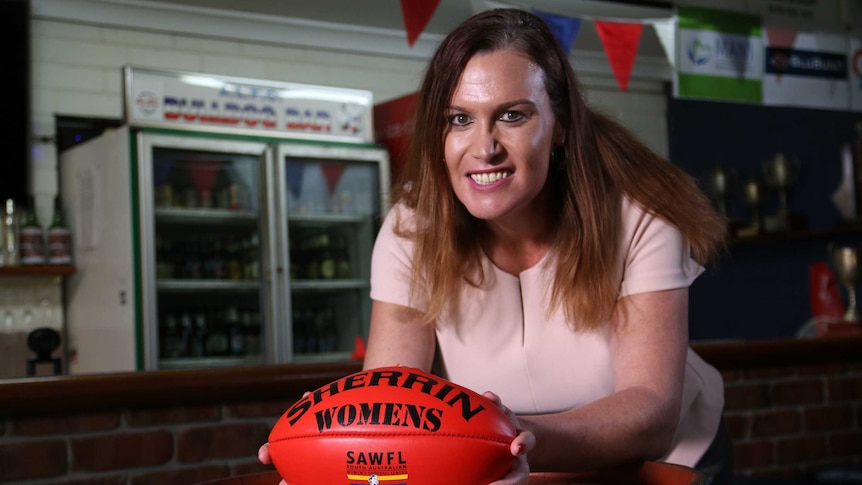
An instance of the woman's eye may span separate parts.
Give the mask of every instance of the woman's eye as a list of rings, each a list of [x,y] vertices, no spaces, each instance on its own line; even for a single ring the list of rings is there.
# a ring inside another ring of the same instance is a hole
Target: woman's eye
[[[450,116],[450,123],[457,126],[463,126],[469,123],[469,116],[462,114],[455,114]]]
[[[524,118],[524,116],[522,113],[515,111],[506,111],[501,115],[500,119],[507,122],[518,121]]]

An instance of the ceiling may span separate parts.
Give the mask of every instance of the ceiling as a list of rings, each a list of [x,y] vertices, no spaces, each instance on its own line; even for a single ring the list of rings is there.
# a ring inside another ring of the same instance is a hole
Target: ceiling
[[[240,12],[244,14],[284,17],[395,30],[404,30],[404,24],[399,0],[245,0],[240,2],[235,0],[140,0],[144,3],[164,3],[182,6]],[[476,11],[472,4],[495,5],[537,9],[563,15],[631,18],[666,17],[670,11],[669,3],[650,1],[629,2],[590,0],[503,0],[499,1],[467,0],[441,0],[424,32],[443,36]]]

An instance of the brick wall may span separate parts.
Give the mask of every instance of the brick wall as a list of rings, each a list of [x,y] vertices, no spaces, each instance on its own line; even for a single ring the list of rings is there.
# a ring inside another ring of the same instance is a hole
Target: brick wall
[[[62,415],[34,416],[0,419],[0,483],[100,485],[185,485],[222,477],[271,470],[257,463],[256,452],[280,413],[290,405],[290,400],[260,402],[249,400],[233,403]],[[862,463],[862,364],[846,365],[771,367],[725,371],[727,424],[735,442],[736,474],[797,479],[823,469],[845,464]]]
[[[813,366],[768,367],[725,371],[726,422],[735,444],[735,463],[737,474],[795,479],[808,476],[821,470],[852,463],[862,463],[862,364],[833,364]]]

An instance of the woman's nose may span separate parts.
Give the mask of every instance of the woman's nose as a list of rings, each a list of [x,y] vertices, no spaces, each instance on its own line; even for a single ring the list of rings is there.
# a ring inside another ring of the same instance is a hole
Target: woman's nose
[[[476,129],[473,134],[473,138],[471,141],[471,151],[474,157],[478,159],[489,160],[495,156],[499,148],[499,144],[493,129]]]

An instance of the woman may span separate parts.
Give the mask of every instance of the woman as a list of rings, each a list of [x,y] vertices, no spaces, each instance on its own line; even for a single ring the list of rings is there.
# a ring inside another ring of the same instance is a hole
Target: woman
[[[726,225],[686,173],[656,155],[616,122],[586,106],[569,61],[542,20],[522,10],[494,10],[478,14],[454,30],[437,48],[419,92],[414,137],[402,184],[379,235],[372,262],[372,319],[364,368],[401,364],[433,371],[457,383],[498,395],[523,433],[511,446],[521,463],[502,483],[524,483],[524,450],[533,471],[577,471],[641,460],[661,460],[701,468],[719,481],[730,481],[730,443],[719,433],[724,390],[720,375],[688,348],[687,288],[723,243]]]
[[[687,288],[723,243],[726,226],[688,175],[653,153],[619,124],[587,106],[567,58],[542,20],[526,11],[503,9],[476,14],[446,37],[433,56],[418,95],[415,129],[408,162],[375,245],[372,263],[372,317],[364,368],[399,364],[429,370],[476,391],[487,391],[506,410],[521,433],[510,446],[516,462],[511,473],[493,485],[527,484],[529,471],[582,471],[642,460],[661,460],[699,468],[721,483],[730,483],[730,445],[722,431],[723,385],[720,375],[687,347]],[[260,458],[268,463],[265,445]]]

